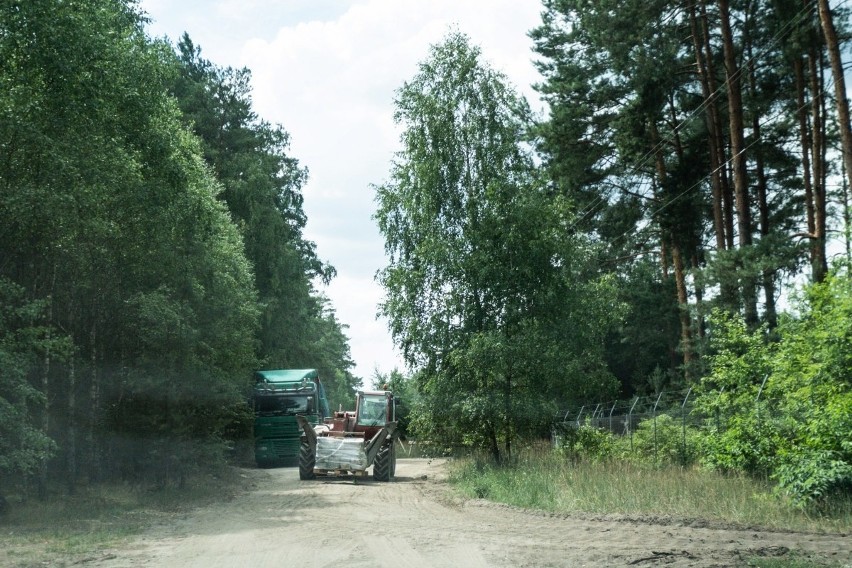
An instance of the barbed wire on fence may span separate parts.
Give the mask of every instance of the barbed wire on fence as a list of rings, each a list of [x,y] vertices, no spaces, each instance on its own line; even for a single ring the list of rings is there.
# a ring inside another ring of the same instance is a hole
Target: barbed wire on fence
[[[653,451],[656,458],[658,450],[657,423],[659,417],[665,415],[678,422],[682,432],[680,453],[685,456],[687,449],[687,426],[714,427],[718,431],[722,431],[729,416],[723,416],[717,404],[712,412],[697,410],[695,406],[696,392],[690,387],[682,390],[661,391],[654,394],[571,407],[558,411],[553,417],[551,441],[556,447],[562,443],[566,429],[576,429],[587,427],[608,431],[615,435],[629,437],[631,451],[633,447],[633,436],[643,422],[653,420]],[[765,377],[754,399],[753,412],[760,418],[760,400],[766,381]],[[705,392],[701,395],[705,400],[715,394],[718,403],[725,393],[725,388],[715,391]],[[705,410],[709,405],[702,405]]]

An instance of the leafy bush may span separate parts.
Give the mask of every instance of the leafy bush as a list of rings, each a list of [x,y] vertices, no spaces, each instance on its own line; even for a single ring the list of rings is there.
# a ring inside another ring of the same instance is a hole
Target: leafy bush
[[[783,457],[780,464],[773,473],[773,477],[778,483],[780,491],[791,497],[793,501],[801,505],[823,499],[833,494],[843,491],[848,492],[852,491],[852,465],[835,452],[827,450],[815,450],[810,452],[790,452]]]
[[[639,424],[634,433],[632,442],[634,459],[638,458],[643,462],[656,464],[689,465],[695,463],[699,454],[700,442],[700,437],[694,428],[687,426],[685,438],[680,418],[676,418],[666,414],[661,414],[656,417],[656,422],[652,419],[645,420]],[[629,438],[625,438],[621,444],[625,446],[630,444]]]
[[[557,452],[576,463],[582,460],[600,461],[612,457],[616,444],[616,440],[613,434],[608,431],[595,428],[587,423],[577,427],[561,424],[556,433],[556,448]]]
[[[723,417],[718,428],[706,436],[702,462],[716,469],[769,476],[778,483],[778,490],[802,505],[848,491],[852,485],[852,353],[852,282],[847,274],[835,274],[822,283],[808,287],[799,301],[797,317],[786,316],[776,331],[777,342],[769,342],[763,330],[749,331],[741,320],[716,312],[711,319],[711,374],[701,382],[696,408],[707,416]]]
[[[852,282],[848,275],[834,275],[821,284],[808,287],[801,302],[802,317],[785,323],[782,328],[783,340],[774,363],[774,372],[767,384],[767,391],[772,400],[777,402],[780,417],[779,422],[788,447],[779,452],[779,464],[772,477],[778,482],[780,490],[801,503],[823,500],[835,494],[849,491],[852,486],[852,380]]]
[[[778,452],[785,442],[771,421],[758,419],[753,413],[746,413],[727,420],[725,429],[710,428],[701,435],[702,444],[700,462],[707,467],[724,472],[740,472],[764,478],[771,473],[775,465]]]

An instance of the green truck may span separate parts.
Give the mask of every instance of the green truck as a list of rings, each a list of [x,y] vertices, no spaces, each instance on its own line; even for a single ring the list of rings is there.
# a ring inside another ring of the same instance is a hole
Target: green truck
[[[318,424],[331,415],[324,388],[316,369],[286,370],[267,370],[255,372],[255,382],[252,399],[254,414],[255,459],[259,467],[268,467],[295,462],[299,456],[301,429],[296,417],[301,414],[311,424]]]

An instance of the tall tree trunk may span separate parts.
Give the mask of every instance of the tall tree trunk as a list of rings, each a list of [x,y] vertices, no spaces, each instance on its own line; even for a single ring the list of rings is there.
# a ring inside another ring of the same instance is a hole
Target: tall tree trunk
[[[704,340],[706,329],[706,322],[699,309],[697,315],[696,328],[697,336],[700,340]],[[696,301],[696,305],[700,306],[703,304],[704,294],[704,286],[700,279],[696,278],[694,284],[694,288]],[[692,266],[696,268],[696,269],[701,266],[698,254],[694,254],[692,258]]]
[[[850,189],[850,185],[847,180],[845,171],[842,180],[842,198],[844,229],[844,241],[845,245],[846,261],[850,268],[852,268],[852,223],[850,208],[850,199],[849,195]]]
[[[768,199],[767,194],[767,180],[761,153],[758,149],[756,156],[757,197],[758,201],[760,233],[763,240],[769,237],[771,231]],[[777,327],[777,315],[775,295],[775,289],[776,271],[770,267],[765,267],[762,272],[762,282],[764,291],[765,303],[764,319],[771,330]],[[755,117],[753,126],[756,138],[760,136],[760,129],[757,117]]]
[[[43,372],[41,380],[41,391],[44,393],[45,399],[42,410],[41,423],[40,425],[42,434],[46,437],[49,437],[50,420],[50,410],[51,410],[49,389],[50,385],[51,355],[50,343],[51,341],[51,334],[50,327],[48,327],[47,334],[47,345],[44,356],[43,363]],[[48,492],[48,466],[49,460],[46,458],[41,461],[39,466],[38,485],[37,491],[39,499],[43,500],[47,498]],[[52,312],[52,307],[48,309]]]
[[[806,218],[806,222],[808,237],[812,239],[815,232],[814,203],[813,196],[813,182],[811,166],[812,144],[811,130],[809,119],[804,70],[804,63],[801,57],[796,57],[793,62],[794,73],[797,96],[797,111],[800,135],[802,173]]]
[[[670,249],[675,273],[675,281],[677,293],[677,298],[681,328],[681,347],[683,358],[684,375],[686,380],[690,380],[690,373],[693,357],[691,320],[688,303],[688,294],[686,285],[684,264],[680,246],[677,241],[677,235],[671,235]],[[651,125],[651,142],[654,148],[656,174],[660,185],[664,185],[667,175],[666,167],[660,144],[658,143],[659,137],[657,126],[652,120]],[[667,240],[663,234],[663,243]]]
[[[76,392],[76,377],[75,356],[72,354],[69,362],[67,406],[68,412],[68,424],[66,432],[67,479],[66,479],[68,492],[72,494],[76,493],[76,485],[78,465],[77,462],[77,415]]]
[[[505,452],[504,456],[506,460],[511,460],[512,434],[513,419],[512,414],[512,373],[510,368],[506,374],[504,389],[504,411],[506,415],[505,434]]]
[[[489,443],[490,449],[494,463],[499,465],[501,462],[501,453],[497,436],[497,431],[493,422],[488,422],[486,429],[486,433]]]
[[[717,251],[724,251],[726,247],[722,197],[722,179],[724,173],[721,167],[723,159],[719,154],[718,140],[719,134],[716,128],[718,119],[715,115],[715,93],[710,87],[709,71],[705,61],[703,50],[703,42],[699,30],[695,1],[693,0],[689,6],[690,25],[696,59],[696,64],[703,94],[706,113],[706,119],[709,135],[708,143],[711,172],[711,182],[713,209],[713,222]]]
[[[89,412],[90,418],[87,430],[87,438],[89,463],[88,467],[90,480],[97,481],[101,480],[99,442],[97,435],[97,428],[99,416],[100,380],[98,365],[97,332],[97,310],[93,310],[94,318],[90,332],[90,342],[91,354],[90,358],[91,372],[89,394]]]
[[[712,136],[716,145],[716,151],[719,161],[719,177],[722,194],[723,215],[725,228],[726,249],[733,250],[735,246],[734,241],[734,223],[733,218],[734,198],[729,177],[728,163],[725,157],[726,153],[725,131],[718,107],[715,103],[716,99],[715,95],[719,89],[716,77],[714,62],[714,55],[710,41],[709,24],[706,7],[706,0],[700,0],[701,24],[704,43],[704,58],[707,69],[707,76],[709,91],[714,95],[714,104],[708,110],[711,114],[711,118],[714,124]]]
[[[733,216],[731,212],[732,193],[728,181],[728,171],[725,153],[724,131],[718,110],[717,84],[709,39],[709,34],[705,6],[701,3],[701,23],[700,27],[695,0],[690,5],[690,24],[703,96],[705,100],[709,138],[708,142],[711,171],[711,181],[713,208],[713,221],[717,252],[722,252],[733,247]],[[735,283],[728,278],[720,278],[720,299],[723,306],[732,311],[737,310],[737,293]],[[699,325],[699,330],[703,329],[703,325]]]
[[[846,182],[850,181],[852,174],[852,131],[850,127],[850,118],[849,105],[846,92],[844,72],[839,43],[831,12],[829,8],[828,0],[818,0],[818,8],[819,16],[831,67],[834,84],[838,119],[838,128],[840,132],[844,167],[847,175]]]
[[[826,139],[823,87],[821,55],[815,46],[811,46],[809,53],[809,78],[811,94],[812,134],[812,158],[813,180],[812,191],[813,205],[813,230],[810,237],[811,247],[812,279],[815,283],[823,281],[827,268],[825,244],[826,203],[825,194],[826,164],[825,157]]]
[[[689,313],[688,296],[685,278],[685,269],[683,259],[680,248],[676,243],[671,246],[673,263],[675,270],[675,277],[677,292],[679,317],[681,326],[681,348],[683,355],[684,377],[688,383],[691,379],[691,365],[693,361],[691,318]]]
[[[760,114],[756,109],[752,114],[752,131],[756,143],[754,151],[755,163],[756,193],[759,217],[759,229],[762,240],[768,239],[771,231],[768,197],[768,183],[765,168],[763,142],[761,133]],[[765,301],[764,308],[764,319],[770,329],[775,329],[777,325],[777,316],[775,296],[775,287],[776,271],[767,265],[768,258],[764,258],[765,267],[762,271],[762,280]],[[749,59],[748,70],[748,84],[750,94],[753,100],[757,98],[758,92],[755,64],[752,48],[752,43],[749,35],[746,40]],[[755,15],[750,13],[750,18]]]
[[[51,344],[53,323],[53,301],[55,290],[57,268],[54,262],[52,273],[48,306],[46,347],[43,362],[43,372],[41,380],[41,390],[45,397],[45,401],[43,406],[40,426],[43,435],[47,438],[49,437],[51,403],[50,405],[50,375],[52,359]],[[47,498],[48,492],[48,459],[43,459],[39,466],[38,483],[37,491],[39,499],[43,500]]]
[[[751,232],[751,221],[745,150],[744,127],[744,116],[741,83],[741,71],[736,62],[736,54],[730,22],[729,0],[718,0],[719,14],[727,81],[729,119],[734,185],[734,193],[738,218],[738,240],[741,248],[749,247],[752,243]],[[740,265],[743,304],[745,321],[751,326],[755,326],[758,320],[754,279],[748,274],[748,270]]]

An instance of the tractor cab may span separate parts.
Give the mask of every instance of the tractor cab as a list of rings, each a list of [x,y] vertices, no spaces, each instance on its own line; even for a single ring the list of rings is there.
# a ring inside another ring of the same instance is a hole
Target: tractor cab
[[[387,423],[395,421],[395,400],[391,391],[358,391],[356,401],[356,431],[359,427],[364,428],[376,427],[381,428]]]

